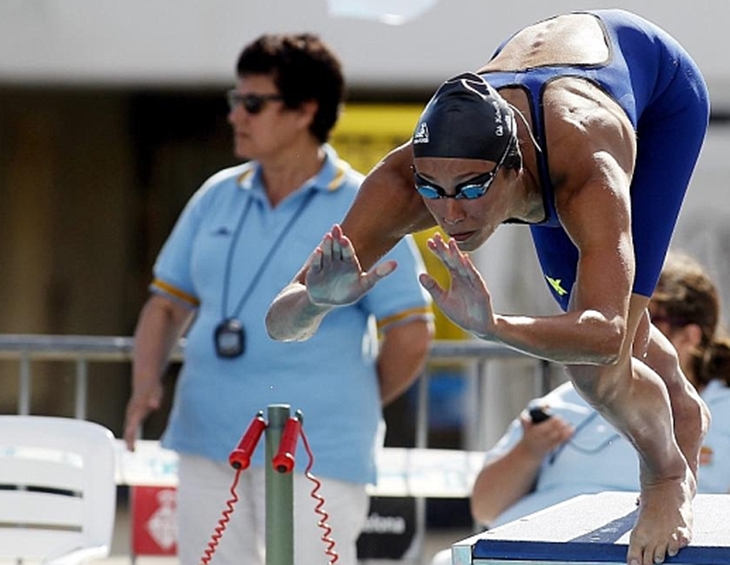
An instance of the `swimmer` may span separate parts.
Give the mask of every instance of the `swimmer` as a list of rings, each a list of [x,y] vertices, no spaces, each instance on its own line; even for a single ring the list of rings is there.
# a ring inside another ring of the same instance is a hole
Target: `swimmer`
[[[680,369],[676,351],[650,322],[647,306],[658,279],[683,200],[705,136],[709,117],[708,91],[700,71],[686,51],[668,33],[636,15],[622,10],[597,10],[565,14],[532,24],[510,36],[480,70],[450,78],[439,87],[419,118],[411,141],[389,153],[365,180],[343,223],[328,232],[290,285],[281,291],[267,313],[268,334],[280,341],[308,339],[330,310],[354,302],[397,267],[392,261],[377,262],[403,235],[439,224],[447,238],[435,234],[427,244],[450,271],[450,287],[442,288],[430,275],[421,275],[421,282],[447,317],[479,338],[564,365],[576,390],[635,446],[640,462],[640,507],[626,559],[630,565],[660,563],[689,543],[700,446],[711,420],[706,406]],[[505,222],[529,225],[546,283],[564,313],[546,317],[498,314],[487,284],[468,257]]]

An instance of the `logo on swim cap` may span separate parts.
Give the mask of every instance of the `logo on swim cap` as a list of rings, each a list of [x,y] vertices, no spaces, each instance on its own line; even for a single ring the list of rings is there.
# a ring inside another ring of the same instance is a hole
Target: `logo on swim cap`
[[[421,122],[418,126],[416,131],[413,136],[413,144],[429,143],[429,133],[428,126],[425,122]]]
[[[495,113],[495,135],[499,137],[503,136],[505,132],[504,131],[504,125],[501,112],[501,109],[499,105],[496,101],[492,101],[492,105],[494,109]]]
[[[438,157],[480,159],[498,162],[507,150],[509,144],[515,141],[516,127],[511,109],[505,100],[480,76],[473,73],[464,73],[444,82],[432,97],[421,115],[412,139],[414,157]]]

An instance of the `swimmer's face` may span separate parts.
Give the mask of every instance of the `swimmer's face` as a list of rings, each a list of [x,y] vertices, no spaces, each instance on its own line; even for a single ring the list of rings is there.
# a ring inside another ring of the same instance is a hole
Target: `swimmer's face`
[[[473,251],[483,244],[505,218],[505,203],[501,202],[499,186],[501,179],[499,163],[477,159],[429,157],[414,158],[416,187],[421,195],[426,206],[446,234],[455,240],[462,251]]]

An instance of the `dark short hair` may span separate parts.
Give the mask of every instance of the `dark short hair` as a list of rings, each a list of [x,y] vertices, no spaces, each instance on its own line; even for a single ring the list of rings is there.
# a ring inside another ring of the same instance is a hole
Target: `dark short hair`
[[[308,33],[299,34],[264,34],[243,49],[238,59],[236,70],[239,77],[254,74],[272,75],[274,82],[283,98],[284,104],[290,108],[299,108],[303,102],[317,101],[318,108],[310,128],[311,133],[322,143],[326,142],[338,118],[340,106],[343,100],[345,85],[341,64],[337,56],[318,36]]]

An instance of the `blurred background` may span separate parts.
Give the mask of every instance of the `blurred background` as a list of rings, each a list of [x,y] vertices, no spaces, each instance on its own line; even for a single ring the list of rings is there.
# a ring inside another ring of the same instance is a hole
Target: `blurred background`
[[[424,102],[443,80],[462,71],[478,69],[507,35],[532,21],[566,11],[601,7],[601,2],[515,0],[505,3],[476,0],[206,0],[3,0],[0,4],[0,333],[130,336],[146,296],[153,260],[186,201],[205,179],[220,168],[234,164],[224,91],[234,85],[234,64],[242,47],[264,32],[309,31],[321,35],[341,56],[348,84],[347,103],[332,142],[341,155],[365,173],[385,152],[408,138]],[[726,304],[730,271],[730,199],[727,195],[730,147],[730,59],[720,54],[730,12],[730,2],[711,0],[690,5],[676,0],[613,1],[610,7],[625,7],[663,26],[691,52],[707,78],[713,102],[711,129],[675,237],[675,245],[697,255],[724,286]],[[544,285],[526,229],[504,227],[474,256],[492,289],[498,311],[546,314],[556,310]],[[482,407],[488,415],[482,448],[489,446],[534,392],[531,367],[491,362]],[[461,447],[468,383],[459,377],[463,368],[459,364],[436,367],[432,381],[431,446]],[[88,418],[106,424],[119,436],[128,392],[128,365],[90,367]],[[47,361],[34,370],[32,413],[69,414],[73,394],[69,369]],[[408,444],[412,438],[412,396],[407,396],[389,413],[391,444]],[[17,397],[17,364],[0,360],[0,413],[15,413]],[[441,317],[438,339],[467,339]],[[145,433],[157,438],[165,419],[164,411]],[[429,269],[439,272],[426,252]]]

